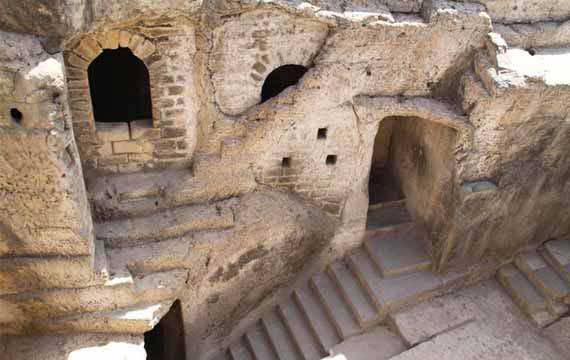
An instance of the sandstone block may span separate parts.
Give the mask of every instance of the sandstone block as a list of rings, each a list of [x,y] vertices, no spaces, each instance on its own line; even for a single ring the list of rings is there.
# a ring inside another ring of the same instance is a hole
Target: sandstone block
[[[112,143],[113,145],[113,152],[116,154],[143,153],[143,144],[138,141],[134,141],[128,140],[126,141],[116,141]]]
[[[97,136],[101,142],[109,142],[129,140],[130,138],[129,131],[129,127],[126,122],[116,123],[106,123],[96,122],[96,130]]]
[[[75,49],[74,52],[86,60],[90,61],[96,58],[103,50],[97,40],[92,37],[88,36],[83,39]]]
[[[135,34],[131,36],[128,46],[131,51],[136,48],[140,45],[145,41],[144,37]]]
[[[99,41],[104,49],[117,49],[119,45],[119,31],[113,30],[115,31],[110,31],[101,35],[100,34]]]
[[[148,119],[141,119],[143,120],[138,120],[130,122],[131,139],[136,140],[156,140],[161,138],[161,132],[160,128],[154,128],[152,125],[152,120]]]
[[[125,31],[120,31],[119,36],[119,46],[122,47],[128,47],[132,35],[129,32]]]
[[[69,66],[74,67],[80,69],[87,70],[89,64],[88,62],[77,55],[73,53],[67,53],[66,56],[66,62]]]
[[[118,155],[114,155],[110,157],[107,157],[98,159],[98,167],[103,167],[119,165],[128,163],[128,155],[126,154],[120,154]]]
[[[147,58],[154,53],[156,49],[154,44],[150,41],[146,40],[140,44],[135,48],[132,49],[133,53],[138,57],[144,61]]]
[[[104,157],[112,156],[113,154],[113,147],[111,142],[107,142],[97,147],[97,151],[99,155],[99,156]]]

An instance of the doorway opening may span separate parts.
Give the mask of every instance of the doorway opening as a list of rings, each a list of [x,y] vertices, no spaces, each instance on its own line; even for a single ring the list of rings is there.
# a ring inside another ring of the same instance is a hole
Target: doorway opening
[[[305,66],[293,64],[287,64],[279,67],[272,71],[266,78],[262,87],[261,101],[264,102],[276,96],[288,87],[297,84],[300,79],[308,70]]]
[[[399,181],[396,176],[393,160],[392,139],[394,123],[397,119],[393,118],[386,118],[380,123],[379,128],[374,141],[374,147],[369,179],[369,204],[374,205],[382,203],[396,201],[404,199],[404,195],[400,186]]]
[[[153,329],[144,334],[145,348],[147,355],[147,360],[186,360],[184,330],[182,312],[180,301],[176,300],[173,304],[168,312]]]
[[[128,122],[141,119],[152,119],[152,110],[149,73],[146,65],[127,48],[119,48],[117,49],[106,49],[96,58],[92,61],[88,68],[88,79],[95,122]]]
[[[438,211],[435,205],[443,202],[443,197],[447,196],[453,185],[454,158],[453,153],[456,137],[456,131],[449,127],[417,117],[387,117],[381,121],[375,139],[369,181],[369,199],[368,226],[374,228],[398,224],[419,218],[430,219],[434,211]]]

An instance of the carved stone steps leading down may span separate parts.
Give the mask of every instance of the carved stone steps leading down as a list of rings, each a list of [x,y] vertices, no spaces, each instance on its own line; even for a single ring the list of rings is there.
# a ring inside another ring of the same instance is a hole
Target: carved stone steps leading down
[[[255,359],[259,360],[288,359],[319,360],[326,356],[334,346],[377,325],[385,320],[387,314],[402,307],[438,295],[452,287],[465,282],[469,274],[437,275],[425,269],[427,256],[421,242],[420,230],[407,224],[374,236],[370,241],[384,241],[383,247],[388,254],[397,254],[387,274],[398,274],[384,277],[363,245],[345,258],[332,263],[322,272],[315,275],[306,283],[301,284],[295,289],[290,297],[266,314],[241,337],[216,359]],[[400,242],[406,242],[414,251],[400,251],[398,246]],[[377,245],[371,244],[373,249],[379,249]]]
[[[246,167],[236,168],[234,163],[220,163],[216,158],[197,156],[195,166],[196,170],[184,169],[143,173],[121,174],[89,178],[87,186],[94,217],[98,222],[131,218],[145,216],[178,207],[205,203],[227,199],[252,190],[255,186],[255,179]],[[216,172],[216,182],[212,180],[208,170],[215,166],[222,169],[222,173]],[[195,173],[200,169],[201,174],[198,178]]]
[[[163,302],[153,303],[148,302],[131,306],[127,308],[123,308],[111,311],[89,312],[73,315],[42,319],[37,319],[28,323],[19,323],[3,325],[1,335],[7,335],[69,333],[109,333],[132,334],[142,334],[152,329],[171,307],[173,300],[168,300]]]
[[[117,267],[108,261],[103,241],[96,241],[95,258],[95,268],[91,270],[91,282],[87,282],[76,288],[60,288],[40,289],[19,293],[0,295],[0,334],[21,334],[35,332],[65,332],[77,325],[100,332],[107,332],[105,327],[95,328],[102,315],[113,318],[117,313],[120,318],[122,311],[132,315],[149,313],[130,311],[138,307],[146,308],[148,304],[155,304],[172,301],[176,297],[176,293],[185,283],[187,271],[183,269],[172,269],[168,271],[158,272],[137,273],[137,277],[133,277],[125,264],[121,263]],[[108,327],[109,332],[121,332],[128,329],[122,327],[132,322],[135,327],[141,325],[146,319],[128,318],[110,319],[116,327]],[[82,318],[94,320],[91,322]]]
[[[131,247],[147,242],[155,242],[160,240],[182,236],[192,231],[213,230],[225,229],[234,225],[234,215],[231,206],[231,202],[220,202],[212,205],[203,205],[185,206],[163,211],[146,216],[129,219],[115,220],[95,224],[96,239],[105,241],[106,246],[110,248]]]
[[[150,302],[155,303],[173,299],[176,295],[176,290],[181,288],[186,278],[186,270],[173,270],[167,272],[153,273],[141,278],[133,278],[129,276],[124,276],[111,278],[106,285],[72,289],[57,289],[1,296],[0,301],[2,310],[18,311],[23,314],[34,314],[33,319],[27,319],[29,321],[77,315],[85,313],[114,311],[118,309],[131,307],[135,305]]]
[[[498,271],[497,277],[506,290],[517,304],[538,326],[543,327],[555,321],[569,310],[570,298],[570,283],[569,278],[565,276],[567,263],[570,259],[570,240],[553,240],[546,243],[543,248],[538,251],[533,251],[519,255],[515,261],[515,265],[506,265]]]
[[[0,295],[14,294],[45,289],[58,289],[84,287],[104,284],[107,277],[107,266],[104,246],[102,242],[95,241],[94,252],[93,256],[52,256],[20,257],[0,258]],[[0,317],[3,311],[0,307]]]

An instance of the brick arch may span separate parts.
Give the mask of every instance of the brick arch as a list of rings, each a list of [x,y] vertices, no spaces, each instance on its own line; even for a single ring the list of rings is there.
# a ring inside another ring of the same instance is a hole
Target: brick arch
[[[65,51],[65,61],[68,79],[69,99],[74,124],[81,124],[81,127],[89,127],[94,129],[94,119],[91,98],[89,91],[89,87],[88,74],[87,70],[92,61],[106,49],[111,50],[116,49],[120,47],[129,48],[135,56],[142,60],[148,68],[150,77],[150,87],[154,88],[153,79],[153,70],[150,66],[151,59],[156,52],[156,48],[153,42],[141,35],[126,31],[113,30],[108,32],[88,35],[81,38],[72,48]],[[155,124],[159,113],[153,109],[153,125]],[[155,98],[151,98],[153,106],[155,102]]]

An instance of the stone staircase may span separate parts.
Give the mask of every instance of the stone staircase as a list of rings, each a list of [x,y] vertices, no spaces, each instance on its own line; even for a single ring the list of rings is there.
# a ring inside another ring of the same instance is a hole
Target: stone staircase
[[[214,357],[218,360],[237,360],[248,359],[265,360],[274,359],[287,360],[291,359],[312,360],[324,358],[330,354],[333,347],[386,322],[387,316],[401,308],[438,295],[455,287],[466,285],[466,273],[436,274],[431,271],[431,260],[424,247],[426,234],[405,215],[394,217],[392,223],[374,227],[370,224],[364,244],[341,259],[332,263],[323,271],[314,275],[306,282],[297,285],[288,298],[266,313],[225,350]],[[392,205],[396,207],[404,207],[402,203]]]
[[[174,186],[173,181],[190,181],[187,171],[178,170],[175,177],[165,177],[164,173],[129,174],[98,178],[89,188],[94,209],[94,231],[96,236],[94,255],[86,258],[81,280],[68,286],[51,284],[0,295],[0,334],[30,334],[79,332],[141,334],[153,328],[159,320],[170,308],[187,278],[187,271],[193,263],[189,254],[190,244],[213,235],[222,236],[234,225],[233,207],[237,200],[233,199],[214,202],[207,204],[194,204],[181,194],[181,187]],[[76,276],[69,266],[60,266],[59,271],[72,277]],[[9,312],[19,315],[13,317],[17,322],[9,318]],[[25,314],[35,314],[32,319]]]
[[[561,239],[548,241],[537,250],[518,255],[513,264],[506,265],[498,271],[497,278],[521,309],[540,327],[545,327],[558,319],[569,311],[570,299],[570,240]]]

